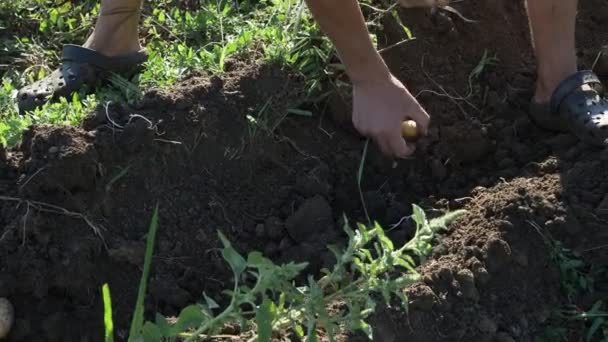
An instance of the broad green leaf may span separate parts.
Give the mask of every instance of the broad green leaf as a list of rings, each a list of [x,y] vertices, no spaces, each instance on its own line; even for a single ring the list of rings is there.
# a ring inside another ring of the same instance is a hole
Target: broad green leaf
[[[245,259],[233,248],[231,244],[224,235],[220,232],[218,232],[220,238],[224,246],[222,253],[223,258],[228,262],[231,268],[237,277],[240,276],[245,269],[247,265]]]
[[[155,322],[156,325],[159,329],[162,336],[169,336],[171,332],[171,327],[164,316],[158,313],[156,313]]]
[[[277,313],[277,307],[270,299],[266,298],[260,306],[256,310],[256,316],[255,318],[258,330],[258,342],[270,342],[272,337],[272,325]]]
[[[202,311],[198,305],[191,305],[184,308],[180,313],[177,320],[176,324],[171,327],[171,332],[173,336],[179,333],[185,332],[187,330],[191,328],[195,328],[201,325],[205,320],[205,316]]]
[[[161,330],[157,326],[150,322],[146,322],[143,327],[142,330],[142,336],[144,341],[147,342],[157,342],[161,341],[162,333],[161,335]]]

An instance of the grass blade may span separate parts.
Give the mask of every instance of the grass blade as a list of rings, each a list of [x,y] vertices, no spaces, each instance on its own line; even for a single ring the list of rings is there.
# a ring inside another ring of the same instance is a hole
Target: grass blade
[[[144,320],[144,301],[146,293],[147,284],[153,252],[156,233],[158,226],[158,205],[154,211],[149,228],[146,244],[145,257],[142,275],[140,281],[137,299],[131,325],[129,336],[129,341],[133,341],[141,332]]]
[[[365,143],[357,175],[357,184],[361,202],[363,207],[366,218],[370,227],[372,226],[371,218],[370,218],[366,205],[363,195],[361,184],[366,158],[368,150],[369,142],[369,138],[368,138]]]
[[[112,305],[110,291],[108,284],[107,283],[102,285],[102,295],[104,307],[104,327],[105,333],[104,342],[114,342],[113,334],[114,332],[112,313]]]

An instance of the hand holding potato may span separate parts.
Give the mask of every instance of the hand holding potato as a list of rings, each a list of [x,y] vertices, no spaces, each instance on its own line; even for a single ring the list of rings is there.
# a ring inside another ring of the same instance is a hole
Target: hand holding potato
[[[413,154],[415,150],[414,142],[419,135],[426,135],[429,122],[429,116],[423,108],[400,81],[390,74],[388,76],[360,81],[353,83],[353,122],[356,129],[362,134],[372,139],[380,148],[385,155],[398,158],[404,158]]]

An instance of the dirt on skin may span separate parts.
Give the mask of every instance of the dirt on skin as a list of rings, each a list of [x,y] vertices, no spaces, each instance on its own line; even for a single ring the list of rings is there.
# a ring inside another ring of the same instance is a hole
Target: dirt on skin
[[[334,262],[325,245],[346,240],[338,222],[343,212],[358,222],[364,219],[355,179],[364,141],[345,125],[346,106],[333,102],[327,115],[317,111],[312,118],[285,114],[287,109],[298,103],[301,78],[275,66],[244,66],[235,62],[223,77],[192,76],[171,90],[149,92],[137,107],[116,106],[102,107],[79,128],[39,126],[28,129],[19,147],[0,152],[0,297],[8,297],[16,308],[16,322],[8,341],[101,341],[104,334],[100,286],[107,281],[112,289],[117,340],[125,340],[139,280],[148,225],[155,205],[159,205],[160,223],[146,309],[173,316],[183,307],[200,299],[203,292],[221,299],[220,291],[232,285],[227,266],[218,253],[217,230],[223,231],[241,252],[259,250],[277,261],[310,261],[310,273]],[[586,147],[571,135],[547,132],[530,123],[525,111],[534,86],[533,59],[521,2],[470,0],[453,5],[462,15],[479,22],[467,23],[446,11],[410,10],[401,12],[403,21],[419,39],[384,52],[390,66],[433,115],[431,135],[419,144],[417,158],[399,162],[395,169],[372,148],[363,181],[364,197],[372,217],[387,226],[410,214],[412,202],[421,205],[431,216],[448,209],[467,208],[467,215],[452,226],[420,270],[424,280],[408,289],[410,314],[382,307],[372,319],[376,341],[532,341],[542,330],[553,310],[569,302],[560,286],[560,273],[540,233],[549,234],[577,252],[596,275],[595,290],[575,300],[583,309],[608,295],[607,265],[608,212],[608,152]],[[608,42],[608,31],[600,29],[602,18],[608,18],[608,4],[601,0],[582,1],[578,33],[582,66],[591,66],[602,44]],[[485,52],[500,59],[470,83],[476,88],[469,98],[469,76]],[[386,47],[402,39],[400,28],[387,19],[380,43]],[[406,223],[390,233],[397,244],[411,237],[412,227]],[[567,341],[580,341],[584,333],[582,325],[574,326]],[[349,341],[365,340],[361,335],[343,337]]]

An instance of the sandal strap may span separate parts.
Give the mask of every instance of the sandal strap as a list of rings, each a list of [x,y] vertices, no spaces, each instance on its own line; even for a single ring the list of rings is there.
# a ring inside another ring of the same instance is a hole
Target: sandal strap
[[[66,44],[63,48],[62,56],[64,61],[70,61],[78,63],[84,63],[93,65],[104,70],[118,72],[132,67],[145,62],[147,57],[146,53],[141,51],[118,56],[106,56],[94,50],[77,45],[70,44]]]
[[[591,85],[599,94],[603,94],[603,87],[601,82],[597,75],[590,70],[583,70],[575,73],[568,77],[558,85],[551,98],[550,108],[552,112],[557,113],[564,100],[573,92],[579,89],[584,85]]]

